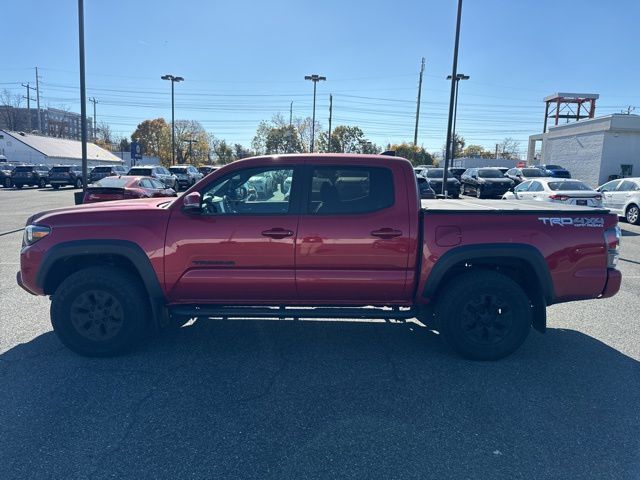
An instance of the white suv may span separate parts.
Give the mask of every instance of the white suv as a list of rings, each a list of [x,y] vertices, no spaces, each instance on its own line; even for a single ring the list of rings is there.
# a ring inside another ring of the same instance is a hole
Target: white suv
[[[613,180],[604,184],[597,189],[604,196],[604,206],[620,216],[625,218],[629,223],[637,225],[640,224],[640,178],[626,178]]]

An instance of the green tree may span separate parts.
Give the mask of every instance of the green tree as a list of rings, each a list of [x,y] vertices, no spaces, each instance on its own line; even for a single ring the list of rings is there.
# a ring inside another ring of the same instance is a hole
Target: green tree
[[[411,161],[413,165],[432,165],[434,162],[433,156],[422,147],[420,147],[404,142],[406,143],[388,145],[388,150],[395,150],[396,156],[405,158]]]
[[[304,150],[297,130],[295,127],[287,125],[288,126],[275,127],[271,128],[267,133],[265,145],[265,153],[270,154],[282,154],[300,152]]]
[[[475,145],[473,144],[468,146],[458,155],[464,157],[470,157],[477,156],[485,158],[490,158],[493,156],[493,152],[486,150],[482,145]]]
[[[250,157],[254,155],[254,152],[240,144],[235,144],[233,148],[233,155],[235,160]]]
[[[209,140],[210,147],[216,158],[219,163],[226,164],[234,160],[234,151],[227,143],[224,139],[217,139],[214,135],[210,135]]]
[[[163,118],[159,118],[151,120],[146,120],[140,123],[131,136],[131,140],[140,142],[144,153],[146,155],[159,157],[163,165],[167,166],[170,165],[172,159],[171,144],[171,128]]]
[[[177,120],[175,124],[176,152],[177,163],[187,163],[195,165],[208,162],[210,149],[209,140],[207,133],[199,122],[192,120]]]
[[[319,136],[317,142],[317,151],[340,153],[346,153],[375,154],[380,152],[380,148],[366,138],[363,131],[358,126],[351,126],[339,125],[331,132],[330,147],[329,146],[328,132],[322,132]]]

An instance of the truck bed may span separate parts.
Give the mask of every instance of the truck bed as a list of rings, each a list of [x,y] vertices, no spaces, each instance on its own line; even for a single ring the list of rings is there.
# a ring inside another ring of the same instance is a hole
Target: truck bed
[[[554,212],[567,213],[604,214],[609,213],[609,210],[602,208],[597,209],[591,207],[566,205],[548,202],[520,200],[477,200],[443,199],[421,200],[421,211],[427,214],[437,213],[487,214],[493,212],[510,214],[549,213]]]

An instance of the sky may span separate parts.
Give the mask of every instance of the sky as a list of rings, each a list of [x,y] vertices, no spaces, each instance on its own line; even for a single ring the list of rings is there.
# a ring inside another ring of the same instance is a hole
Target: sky
[[[249,146],[259,122],[281,112],[287,119],[292,101],[294,117],[312,116],[313,88],[303,76],[316,73],[328,78],[317,86],[316,118],[327,129],[329,94],[333,95],[333,125],[359,125],[368,138],[379,145],[413,140],[418,79],[421,57],[426,57],[418,140],[428,151],[440,152],[445,142],[450,85],[444,78],[451,73],[457,0],[390,1],[300,0],[245,1],[85,0],[85,27],[87,96],[97,98],[97,122],[107,122],[117,136],[129,136],[144,119],[163,117],[170,120],[170,83],[159,79],[164,73],[185,77],[175,90],[176,119],[199,120],[207,131],[230,142]],[[556,92],[599,93],[596,116],[615,113],[635,104],[640,112],[638,19],[640,4],[637,0],[596,1],[592,0],[463,0],[458,72],[471,76],[459,86],[457,132],[470,144],[480,144],[491,150],[507,136],[519,140],[524,153],[529,134],[541,133],[544,114],[543,97]],[[61,107],[80,112],[77,2],[73,0],[24,0],[2,4],[3,46],[0,62],[0,88],[27,95],[20,83],[35,82],[35,66],[39,67],[42,106]]]

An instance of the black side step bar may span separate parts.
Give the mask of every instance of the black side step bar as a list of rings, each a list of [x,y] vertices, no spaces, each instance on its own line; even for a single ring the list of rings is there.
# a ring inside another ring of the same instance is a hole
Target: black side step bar
[[[168,308],[172,317],[192,318],[199,317],[230,318],[277,318],[281,319],[290,318],[332,318],[355,319],[395,319],[402,320],[414,318],[418,311],[414,308],[401,308],[396,307],[390,308],[338,307],[311,307],[307,308],[291,307],[256,307],[218,306],[177,305]]]

